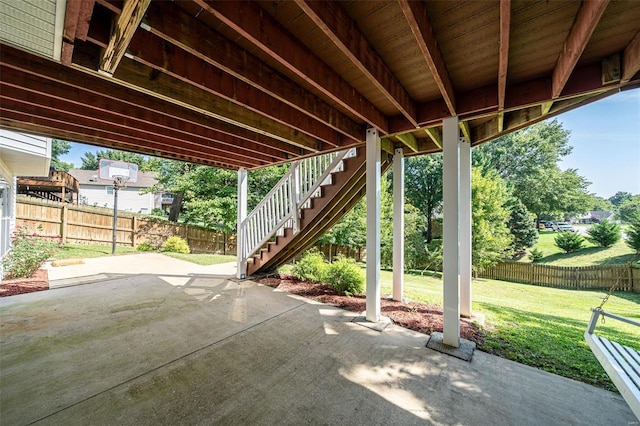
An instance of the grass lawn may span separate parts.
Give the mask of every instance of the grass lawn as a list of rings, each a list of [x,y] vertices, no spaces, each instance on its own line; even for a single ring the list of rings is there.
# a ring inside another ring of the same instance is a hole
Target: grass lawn
[[[98,257],[111,256],[111,246],[99,245],[88,245],[66,244],[58,249],[52,257],[52,260],[58,260],[74,258],[93,258]],[[192,254],[170,253],[167,252],[162,254],[182,260],[188,261],[200,265],[210,265],[235,261],[237,257],[230,255],[200,254]],[[142,253],[131,247],[125,247],[117,246],[116,255]]]
[[[566,254],[555,245],[554,238],[558,233],[551,231],[540,231],[538,243],[533,247],[543,251],[544,257],[536,263],[563,266],[584,266],[601,265],[622,264],[629,263],[634,257],[633,250],[630,249],[623,240],[608,248],[603,248],[586,241],[583,248],[577,252]],[[520,260],[524,262],[530,262],[526,257]]]
[[[204,254],[192,254],[172,253],[166,252],[162,254],[182,260],[191,262],[200,265],[211,265],[223,263],[234,262],[236,261],[236,256],[230,255]]]
[[[98,257],[111,256],[112,250],[111,245],[91,245],[67,244],[62,246],[56,251],[52,257],[52,260],[58,260],[74,258],[93,258]],[[116,255],[137,253],[134,247],[126,247],[116,246]]]
[[[479,349],[534,367],[580,381],[614,390],[614,386],[585,342],[583,335],[591,314],[590,308],[598,306],[605,292],[601,291],[582,291],[557,289],[483,279],[473,281],[473,311],[485,315],[488,331],[484,345]],[[408,299],[442,305],[442,281],[438,278],[415,275],[405,275],[405,294]],[[640,350],[640,329],[627,324],[608,319],[605,325],[599,324],[597,329],[599,334]],[[640,293],[616,292],[609,300],[604,309],[623,316],[640,320]],[[382,294],[392,294],[392,272],[381,271]]]

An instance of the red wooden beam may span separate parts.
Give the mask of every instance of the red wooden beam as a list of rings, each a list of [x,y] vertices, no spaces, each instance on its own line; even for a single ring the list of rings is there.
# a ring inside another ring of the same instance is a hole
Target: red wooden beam
[[[623,54],[623,58],[621,83],[627,83],[636,74],[640,71],[640,31],[638,31],[632,40],[626,47]]]
[[[250,165],[244,162],[239,163],[230,159],[213,158],[201,153],[196,156],[173,146],[165,146],[148,143],[143,143],[138,139],[119,134],[110,129],[95,127],[93,123],[83,122],[70,122],[66,116],[53,113],[42,116],[38,109],[21,106],[21,108],[30,109],[26,112],[9,108],[4,102],[0,108],[0,121],[3,127],[15,130],[28,130],[31,124],[47,130],[46,135],[50,137],[64,137],[63,133],[70,132],[78,136],[70,140],[79,142],[90,143],[100,146],[162,157],[176,158],[184,161],[197,163],[201,162],[214,163],[219,167],[235,169],[239,167],[250,167]]]
[[[271,162],[261,158],[241,155],[209,145],[190,143],[186,141],[174,138],[149,130],[149,125],[142,129],[134,126],[135,121],[125,118],[116,118],[103,113],[99,115],[92,114],[93,110],[78,105],[56,99],[49,98],[44,95],[33,92],[26,94],[22,89],[11,87],[3,83],[0,86],[2,90],[0,97],[4,108],[31,115],[61,120],[66,120],[74,124],[110,133],[112,135],[118,135],[124,141],[133,141],[138,144],[144,144],[155,149],[166,149],[163,147],[169,147],[186,155],[200,156],[221,162],[229,160],[239,163],[256,166],[270,164]]]
[[[364,127],[351,119],[310,92],[284,76],[253,55],[227,39],[169,2],[157,2],[151,4],[145,17],[143,28],[173,44],[281,101],[316,119],[353,140],[358,142],[363,139]]]
[[[78,19],[75,37],[81,40],[86,41],[87,36],[90,24],[95,1],[96,0],[82,0],[82,2]]]
[[[417,43],[445,102],[451,116],[457,115],[456,110],[456,104],[454,92],[446,66],[434,35],[424,3],[418,1],[398,0],[401,8]]]
[[[272,149],[291,156],[298,156],[304,153],[300,149],[262,134],[250,131],[156,98],[99,78],[72,68],[64,67],[37,56],[28,54],[11,47],[0,44],[0,64],[8,68],[12,68],[26,74],[38,75],[49,80],[51,85],[65,85],[69,91],[84,90],[89,96],[98,97],[103,97],[109,102],[113,102],[114,107],[126,114],[138,107],[153,115],[157,115],[159,120],[166,118],[174,118],[205,131],[210,130],[222,132],[236,139],[238,145],[242,146],[248,142],[253,143],[256,150]]]
[[[162,71],[183,82],[192,85],[212,94],[223,98],[242,107],[290,127],[335,147],[339,146],[341,142],[337,132],[320,122],[227,73],[146,31],[136,33],[129,44],[129,53],[136,60],[154,69]]]
[[[500,5],[500,36],[499,59],[498,88],[498,110],[501,111],[504,109],[505,96],[506,92],[506,85],[508,66],[510,34],[511,10],[511,0],[501,0]]]
[[[553,71],[552,78],[553,85],[552,92],[552,98],[555,99],[559,97],[565,85],[590,39],[610,0],[584,0],[579,10],[575,20]]]
[[[87,117],[91,117],[98,121],[112,123],[116,126],[123,126],[139,132],[142,137],[150,140],[167,142],[193,150],[201,150],[223,156],[228,152],[248,160],[257,160],[266,164],[286,158],[272,149],[264,148],[263,151],[238,146],[238,140],[222,133],[213,131],[199,132],[195,127],[191,129],[179,120],[167,118],[159,121],[137,108],[128,108],[127,114],[119,113],[117,106],[100,97],[81,90],[71,90],[62,86],[54,86],[46,80],[31,76],[21,79],[19,75],[14,76],[18,71],[2,67],[3,74],[6,78],[2,83],[4,90],[2,95],[15,100],[24,99],[39,99],[44,107]]]
[[[409,121],[413,126],[417,128],[416,113],[416,105],[408,93],[393,74],[387,65],[377,53],[360,31],[354,22],[338,2],[299,0],[295,0],[298,5],[313,22],[351,62],[365,75],[369,82],[381,92]]]
[[[256,3],[251,1],[233,2],[202,0],[194,0],[199,6],[239,34],[301,79],[335,103],[339,105],[346,111],[380,130],[383,134],[387,133],[388,123],[383,113],[361,95],[338,74],[305,46]]]

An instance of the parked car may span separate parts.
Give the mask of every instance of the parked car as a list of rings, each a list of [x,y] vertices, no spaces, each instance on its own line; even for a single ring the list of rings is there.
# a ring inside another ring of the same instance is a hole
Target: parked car
[[[576,232],[578,231],[574,228],[572,226],[569,222],[553,222],[552,225],[552,229],[557,232]]]
[[[545,220],[540,220],[539,223],[539,227],[541,230],[544,229],[550,230],[553,229],[552,222]]]

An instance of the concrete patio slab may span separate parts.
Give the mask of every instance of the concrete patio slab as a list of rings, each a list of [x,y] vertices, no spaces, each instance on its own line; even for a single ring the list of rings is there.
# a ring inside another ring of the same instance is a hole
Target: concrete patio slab
[[[429,337],[390,324],[380,333],[352,322],[357,314],[326,306],[247,281],[238,283],[223,274],[173,273],[119,276],[0,300],[0,411],[2,424],[91,425],[123,424],[148,425],[201,424],[262,425],[285,424],[418,424],[505,425],[576,424],[624,425],[638,422],[619,395],[477,351],[470,363],[424,348]]]

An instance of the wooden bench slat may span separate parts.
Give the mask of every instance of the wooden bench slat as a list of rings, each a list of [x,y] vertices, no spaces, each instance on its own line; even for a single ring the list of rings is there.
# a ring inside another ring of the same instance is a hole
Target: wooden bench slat
[[[614,360],[621,369],[623,374],[627,375],[631,381],[635,384],[636,389],[640,389],[640,377],[637,373],[638,365],[633,366],[633,361],[626,358],[627,353],[622,345],[616,342],[609,341],[608,339],[600,338],[604,345],[607,349],[613,362]]]

